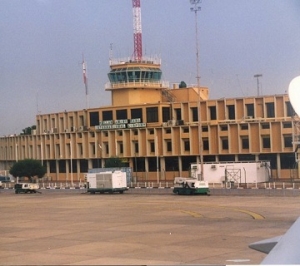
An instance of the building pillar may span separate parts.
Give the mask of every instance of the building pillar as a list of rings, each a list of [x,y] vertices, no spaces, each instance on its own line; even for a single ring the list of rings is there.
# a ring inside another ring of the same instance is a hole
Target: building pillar
[[[59,169],[59,160],[57,160],[55,161],[56,173],[56,180],[54,181],[58,181],[59,179],[59,172],[60,174]]]
[[[281,171],[281,167],[280,154],[278,153],[276,154],[277,168],[277,178],[278,178],[282,177],[280,175]]]
[[[164,157],[160,157],[160,178],[159,182],[164,181],[166,180],[165,173],[165,159]]]
[[[182,176],[182,156],[178,156],[178,160],[179,172],[179,176]]]

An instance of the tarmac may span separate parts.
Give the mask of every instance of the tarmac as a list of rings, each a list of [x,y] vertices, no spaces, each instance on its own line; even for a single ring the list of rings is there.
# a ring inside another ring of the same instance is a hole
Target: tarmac
[[[182,196],[173,194],[171,189],[158,190],[131,189],[123,194],[87,194],[82,190],[40,190],[42,194],[14,194],[13,190],[0,190],[0,228],[1,232],[0,245],[0,265],[208,265],[248,265],[259,264],[266,255],[247,247],[251,243],[284,234],[300,215],[299,193],[282,194],[271,194],[267,192],[260,194],[234,190],[231,194],[227,191],[214,193],[210,196]]]

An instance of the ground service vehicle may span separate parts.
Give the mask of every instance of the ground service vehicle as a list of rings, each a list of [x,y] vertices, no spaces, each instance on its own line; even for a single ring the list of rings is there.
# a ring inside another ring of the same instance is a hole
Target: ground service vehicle
[[[200,181],[196,179],[192,178],[176,177],[175,176],[174,182],[174,186],[173,193],[181,195],[192,195],[197,194],[210,195],[210,191],[209,189],[208,182],[206,181]]]
[[[88,173],[86,176],[86,182],[87,192],[94,194],[97,192],[101,193],[101,194],[106,192],[110,193],[119,192],[117,193],[122,193],[127,190],[128,190],[126,179],[126,174],[125,172],[117,171],[108,171],[110,172],[92,173]]]
[[[37,189],[39,189],[39,185],[34,183],[17,183],[17,185],[16,183],[14,187],[15,191],[15,194],[24,193],[37,193]]]

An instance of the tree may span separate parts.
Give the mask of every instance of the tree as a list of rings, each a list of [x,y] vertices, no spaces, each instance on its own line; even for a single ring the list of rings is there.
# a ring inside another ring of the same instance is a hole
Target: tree
[[[9,173],[15,177],[26,177],[32,182],[35,176],[36,177],[41,178],[45,175],[46,171],[45,167],[43,166],[39,160],[29,159],[24,159],[26,160],[21,160],[15,163],[14,163],[9,172]]]
[[[120,158],[116,157],[112,157],[108,158],[105,162],[105,168],[121,167],[124,167],[124,164]]]
[[[25,127],[27,128],[21,130],[24,131],[20,134],[23,135],[31,135],[32,134],[32,130],[35,130],[36,128],[36,126],[34,125],[30,127]]]
[[[186,88],[187,86],[185,82],[183,81],[181,81],[179,85],[179,88]]]

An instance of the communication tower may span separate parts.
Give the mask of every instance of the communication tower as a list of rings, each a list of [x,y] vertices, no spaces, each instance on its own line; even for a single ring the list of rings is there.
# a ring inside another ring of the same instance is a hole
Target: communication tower
[[[141,15],[141,11],[140,0],[132,0],[133,12],[133,20],[134,40],[134,61],[141,61],[142,59],[142,32]]]

